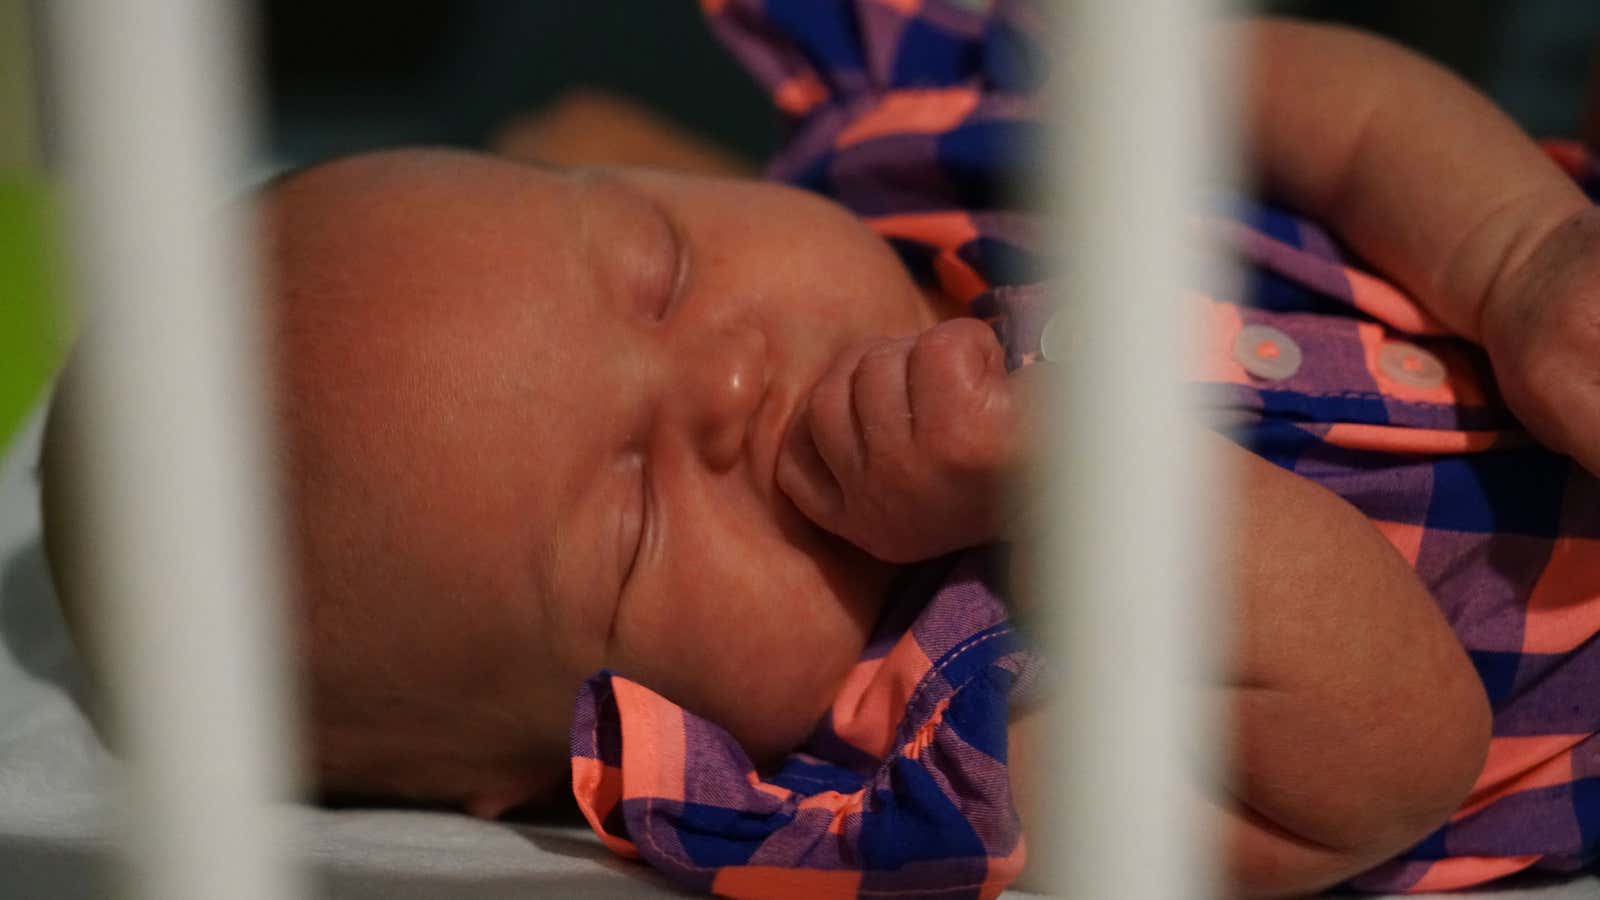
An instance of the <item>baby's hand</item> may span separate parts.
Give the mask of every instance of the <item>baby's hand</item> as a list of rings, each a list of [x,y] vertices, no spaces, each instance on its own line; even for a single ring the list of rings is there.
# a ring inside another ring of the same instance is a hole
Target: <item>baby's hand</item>
[[[1009,523],[1010,481],[1025,465],[1031,440],[1030,396],[1038,391],[1040,379],[1027,371],[1008,376],[1002,349],[990,327],[974,319],[956,319],[941,324],[913,338],[881,339],[855,346],[838,357],[796,414],[776,469],[777,484],[809,520],[883,560],[901,564],[1004,538]]]
[[[1586,207],[1551,232],[1516,273],[1485,303],[1480,330],[1506,402],[1536,439],[1552,449],[1568,454],[1591,472],[1600,474],[1600,207]]]

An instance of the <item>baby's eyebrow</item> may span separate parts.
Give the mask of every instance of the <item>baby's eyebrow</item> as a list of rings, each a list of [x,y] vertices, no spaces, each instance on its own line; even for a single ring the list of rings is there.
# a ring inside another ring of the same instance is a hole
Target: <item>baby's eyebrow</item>
[[[551,171],[571,179],[584,188],[591,189],[596,186],[619,193],[630,201],[648,205],[658,210],[662,209],[658,200],[650,194],[641,190],[627,179],[617,177],[617,168],[609,166],[585,166],[583,167],[551,167]]]
[[[557,174],[565,174],[570,171],[569,167],[560,166],[546,161],[533,158],[519,157],[515,158],[506,158],[507,162],[528,167],[542,171]]]
[[[265,178],[253,183],[253,189],[257,194],[265,195],[284,188],[291,183],[321,170],[357,157],[365,156],[364,151],[354,151],[316,160],[299,165],[289,166],[267,174]]]

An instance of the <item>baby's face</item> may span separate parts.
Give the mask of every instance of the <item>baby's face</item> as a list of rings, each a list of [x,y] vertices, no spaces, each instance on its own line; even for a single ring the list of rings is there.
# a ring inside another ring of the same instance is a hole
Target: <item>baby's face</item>
[[[434,691],[441,707],[474,696],[500,716],[527,720],[543,746],[559,755],[579,680],[604,666],[639,681],[728,728],[760,759],[786,750],[805,735],[860,652],[888,580],[887,568],[808,523],[774,485],[774,468],[793,412],[836,355],[863,338],[916,334],[936,315],[884,243],[838,207],[782,186],[639,171],[559,172],[468,154],[409,152],[357,158],[312,170],[275,190],[267,203],[298,532],[313,630],[342,656],[313,666],[315,682],[361,677],[360,666],[385,668],[389,691]],[[490,812],[519,788],[464,785],[454,793]],[[418,723],[417,745],[444,743],[435,723]]]

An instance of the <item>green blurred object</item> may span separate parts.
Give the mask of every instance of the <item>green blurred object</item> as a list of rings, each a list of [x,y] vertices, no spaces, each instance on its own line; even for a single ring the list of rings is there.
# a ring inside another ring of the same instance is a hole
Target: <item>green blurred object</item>
[[[60,260],[56,249],[57,213],[52,191],[42,179],[28,175],[0,173],[0,450],[9,446],[21,422],[37,403],[63,357],[67,343],[67,318],[64,309]]]
[[[35,406],[65,352],[68,333],[57,249],[58,220],[52,189],[41,173],[39,126],[28,0],[0,0],[0,453],[10,445],[21,422]]]

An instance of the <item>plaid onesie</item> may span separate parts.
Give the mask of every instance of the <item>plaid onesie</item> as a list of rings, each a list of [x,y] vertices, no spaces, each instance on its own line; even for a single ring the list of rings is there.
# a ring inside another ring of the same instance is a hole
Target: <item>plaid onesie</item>
[[[1492,703],[1493,736],[1486,765],[1464,806],[1417,846],[1350,882],[1364,891],[1429,891],[1476,885],[1525,869],[1568,872],[1596,864],[1600,845],[1600,481],[1532,442],[1501,403],[1482,350],[1450,335],[1407,296],[1350,257],[1324,229],[1280,209],[1245,203],[1200,222],[1246,264],[1243,297],[1197,290],[1191,300],[1210,327],[1198,379],[1235,441],[1334,492],[1360,509],[1416,569],[1467,650]],[[602,672],[581,695],[573,733],[574,790],[593,827],[618,852],[640,855],[689,887],[731,895],[864,896],[937,892],[941,896],[994,896],[1020,870],[1024,855],[1004,769],[1007,711],[1038,678],[1039,662],[1010,630],[986,553],[973,553],[908,570],[878,635],[811,741],[778,772],[761,777],[726,734],[640,686]],[[792,130],[768,175],[833,197],[888,239],[914,275],[960,301],[997,329],[1013,367],[1034,360],[1054,308],[1040,279],[1044,237],[1037,212],[1012,193],[1042,144],[1035,92],[1048,68],[1033,40],[1042,24],[1036,8],[1022,2],[958,3],[953,0],[701,0],[714,29],[767,89]],[[1586,187],[1600,186],[1600,167],[1581,149],[1563,144],[1550,151]]]

